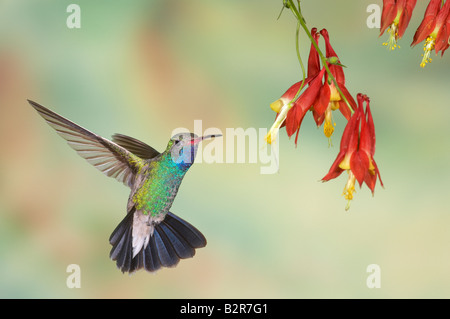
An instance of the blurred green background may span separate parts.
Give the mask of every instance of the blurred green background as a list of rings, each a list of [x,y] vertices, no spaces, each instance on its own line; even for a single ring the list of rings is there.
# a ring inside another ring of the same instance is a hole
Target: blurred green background
[[[109,235],[125,214],[129,189],[112,179],[108,179],[79,157],[25,101],[31,98],[105,138],[117,132],[136,137],[160,150],[164,149],[172,131],[179,126],[193,130],[194,120],[202,120],[203,128],[270,128],[275,117],[268,104],[279,98],[291,84],[299,80],[300,70],[295,51],[295,20],[287,9],[277,21],[282,1],[203,0],[115,1],[77,1],[81,8],[81,30],[66,27],[68,1],[0,0],[0,245],[0,297],[11,298],[450,298],[449,135],[449,51],[443,58],[437,57],[425,69],[419,68],[422,47],[409,48],[412,37],[423,16],[426,3],[420,0],[399,49],[389,53],[382,44],[388,37],[366,26],[367,5],[383,1],[303,1],[303,11],[309,27],[328,28],[333,46],[345,68],[348,91],[370,95],[377,136],[376,158],[386,189],[377,184],[374,198],[366,186],[358,190],[349,212],[344,211],[346,200],[341,196],[347,174],[327,183],[319,182],[334,161],[345,122],[335,113],[337,125],[331,149],[309,113],[302,124],[298,148],[280,131],[280,172],[272,175],[260,175],[261,164],[196,164],[189,171],[171,210],[199,228],[208,239],[208,247],[198,250],[194,258],[182,261],[175,269],[163,269],[154,275],[142,271],[130,276],[122,274],[109,258]],[[374,263],[381,267],[381,289],[368,289],[366,267]],[[81,266],[81,289],[66,286],[68,264]],[[302,34],[302,51],[306,60],[310,45]]]

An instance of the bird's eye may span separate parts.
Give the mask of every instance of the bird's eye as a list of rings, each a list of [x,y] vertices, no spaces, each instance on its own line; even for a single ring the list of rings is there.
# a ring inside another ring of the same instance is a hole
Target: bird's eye
[[[179,142],[183,141],[184,137],[181,135],[177,136],[174,136],[172,139],[172,140],[174,144],[178,144]]]

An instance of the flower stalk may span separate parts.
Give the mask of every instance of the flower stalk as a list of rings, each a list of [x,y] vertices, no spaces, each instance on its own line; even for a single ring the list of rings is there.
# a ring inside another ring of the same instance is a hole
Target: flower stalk
[[[349,102],[343,93],[331,71],[328,66],[327,62],[332,63],[324,55],[320,49],[318,45],[311,34],[307,26],[304,18],[301,12],[300,0],[298,0],[298,8],[294,5],[293,0],[288,0],[287,4],[293,13],[301,27],[303,28],[306,34],[317,51],[324,67],[328,75],[330,80],[332,81],[344,102],[345,102],[353,115],[354,111],[351,106]],[[302,64],[303,76],[303,80],[305,79],[304,68],[299,54],[298,45],[298,30],[297,32],[297,52],[299,59],[301,66]]]

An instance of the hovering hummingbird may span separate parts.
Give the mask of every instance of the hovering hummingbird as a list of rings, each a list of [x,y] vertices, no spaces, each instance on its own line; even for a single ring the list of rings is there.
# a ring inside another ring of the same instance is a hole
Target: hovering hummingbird
[[[109,140],[91,132],[35,102],[27,100],[57,133],[65,139],[78,154],[106,175],[114,178],[131,188],[127,206],[127,214],[112,233],[109,240],[112,246],[110,257],[122,272],[133,272],[142,268],[150,272],[156,271],[162,267],[172,267],[177,265],[180,259],[193,257],[196,249],[206,246],[207,241],[201,232],[189,223],[169,211],[184,176],[193,163],[200,142],[205,139],[217,137],[222,135],[211,135],[199,137],[192,133],[178,133],[170,139],[164,152],[160,153],[150,146],[134,138],[120,134],[114,134]]]

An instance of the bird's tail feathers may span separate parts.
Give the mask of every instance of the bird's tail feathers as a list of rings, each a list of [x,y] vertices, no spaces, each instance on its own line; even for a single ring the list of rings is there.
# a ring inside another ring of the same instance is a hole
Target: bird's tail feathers
[[[169,212],[165,217],[163,221],[154,226],[154,230],[147,245],[145,246],[133,257],[132,237],[133,217],[135,211],[134,207],[119,224],[110,236],[110,243],[113,246],[110,253],[110,258],[116,261],[117,267],[123,272],[127,272],[131,273],[142,268],[150,272],[154,272],[162,267],[173,267],[177,265],[180,259],[189,258],[195,256],[195,249],[206,246],[206,240],[202,233],[189,223],[177,216]]]

